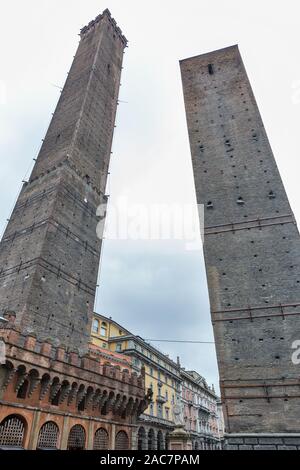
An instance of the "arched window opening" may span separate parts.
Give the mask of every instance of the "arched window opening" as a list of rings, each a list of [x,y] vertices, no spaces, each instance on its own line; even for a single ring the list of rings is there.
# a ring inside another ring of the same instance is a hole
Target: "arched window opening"
[[[3,420],[0,426],[0,447],[10,447],[23,448],[24,444],[25,430],[26,423],[24,419],[18,416],[14,415],[10,415]]]
[[[47,422],[41,427],[38,440],[37,449],[57,449],[58,438],[59,434],[59,429],[55,422]]]
[[[115,441],[115,450],[128,450],[129,448],[129,439],[127,433],[124,431],[119,431],[116,436]]]
[[[76,425],[71,428],[68,439],[68,442],[67,446],[68,450],[84,450],[85,446],[86,433],[85,432],[84,428],[80,425]]]
[[[104,322],[102,322],[101,327],[101,336],[102,336],[106,337],[107,335],[107,324]]]
[[[138,450],[146,450],[146,433],[144,428],[142,427],[140,427],[138,433]]]
[[[96,450],[108,450],[109,446],[109,438],[108,433],[105,429],[101,428],[97,430],[94,437],[94,442],[93,449]]]
[[[92,331],[95,333],[98,333],[99,331],[100,323],[98,319],[93,319],[92,327]]]
[[[148,450],[155,450],[155,444],[154,446],[155,438],[155,437],[153,429],[150,429],[148,433]]]
[[[163,435],[161,431],[159,431],[157,435],[157,450],[163,450],[164,448]]]

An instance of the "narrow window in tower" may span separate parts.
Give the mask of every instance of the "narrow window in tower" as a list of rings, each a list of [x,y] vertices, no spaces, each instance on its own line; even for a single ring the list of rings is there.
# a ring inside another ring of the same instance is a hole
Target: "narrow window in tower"
[[[274,199],[275,197],[275,195],[273,191],[270,191],[269,194],[269,199]]]
[[[208,64],[208,71],[211,76],[212,74],[213,76],[214,72],[213,64]]]
[[[213,209],[214,207],[213,203],[210,201],[208,201],[207,204],[207,209]]]
[[[61,134],[58,134],[56,137],[56,144],[58,142],[61,136]]]
[[[239,197],[237,200],[237,204],[242,205],[244,205],[244,201],[242,197]]]
[[[109,76],[110,74],[110,70],[111,72],[110,68],[110,64],[108,64],[107,67],[107,72]]]

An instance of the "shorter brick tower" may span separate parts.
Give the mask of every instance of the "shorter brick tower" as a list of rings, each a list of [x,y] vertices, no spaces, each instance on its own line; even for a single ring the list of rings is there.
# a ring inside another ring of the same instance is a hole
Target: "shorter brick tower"
[[[300,237],[295,221],[240,54],[237,45],[183,60],[180,62],[197,200],[198,204],[203,204],[205,209],[204,250],[212,320],[220,375],[220,384],[227,434],[227,442],[230,448],[282,448],[300,446],[300,422],[299,367],[292,363],[292,343],[300,337]]]

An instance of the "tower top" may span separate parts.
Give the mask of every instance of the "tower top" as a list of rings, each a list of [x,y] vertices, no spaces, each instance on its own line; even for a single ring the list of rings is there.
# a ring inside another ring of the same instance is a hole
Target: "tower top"
[[[186,61],[190,61],[190,60],[199,58],[200,59],[210,58],[214,57],[223,56],[223,58],[226,53],[230,53],[235,54],[239,49],[238,44],[234,44],[234,45],[229,46],[219,49],[205,53],[204,53],[194,56],[182,59],[179,62],[181,63]]]
[[[103,20],[105,18],[107,18],[109,22],[112,26],[113,27],[115,32],[119,37],[126,47],[128,42],[126,38],[123,34],[121,29],[117,26],[117,22],[115,20],[111,15],[109,9],[105,9],[102,14],[98,15],[95,19],[89,22],[88,25],[84,26],[80,31],[80,36],[82,37],[86,34],[90,32],[95,26],[97,24]]]

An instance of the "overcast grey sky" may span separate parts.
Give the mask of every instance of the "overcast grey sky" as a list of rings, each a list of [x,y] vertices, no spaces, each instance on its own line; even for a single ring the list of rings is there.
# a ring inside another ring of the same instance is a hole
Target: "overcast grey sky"
[[[3,227],[11,211],[22,180],[32,166],[59,96],[59,89],[54,86],[62,86],[77,46],[79,29],[108,7],[129,41],[129,46],[126,50],[120,100],[126,101],[119,106],[108,189],[112,203],[125,194],[131,203],[195,203],[193,180],[178,60],[234,44],[239,45],[296,218],[300,221],[299,181],[299,156],[300,76],[299,43],[300,33],[299,4],[298,0],[274,1],[202,0],[171,1],[117,0],[95,1],[46,0],[2,1],[0,37],[0,134],[1,184],[0,221]],[[201,252],[187,251],[184,241],[119,241],[107,240],[104,244],[97,311],[113,318],[133,332],[147,338],[212,340],[213,336],[210,321],[204,265]],[[218,375],[213,345],[158,344],[157,345],[175,359],[179,354],[184,367],[197,370],[211,383],[218,384]]]

